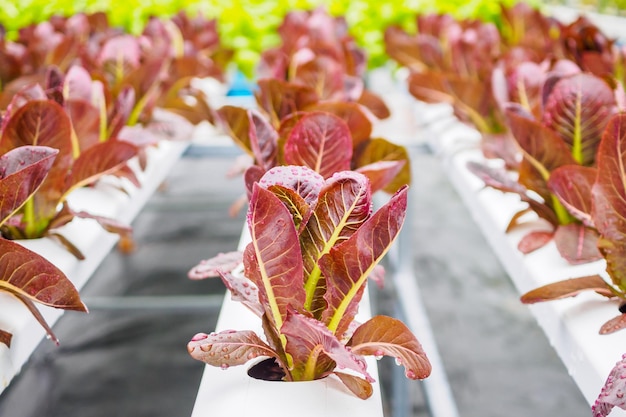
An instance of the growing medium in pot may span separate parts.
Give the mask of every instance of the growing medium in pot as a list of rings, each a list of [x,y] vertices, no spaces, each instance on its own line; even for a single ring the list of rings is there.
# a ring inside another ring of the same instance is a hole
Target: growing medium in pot
[[[362,174],[352,171],[340,171],[326,180],[310,168],[298,166],[280,166],[269,170],[253,188],[247,219],[251,240],[242,253],[222,254],[201,263],[189,272],[191,278],[199,279],[211,276],[220,276],[235,300],[240,301],[261,318],[266,339],[250,331],[227,330],[219,333],[197,334],[187,346],[191,356],[214,366],[226,367],[243,364],[258,357],[274,358],[279,380],[302,381],[319,379],[334,373],[357,397],[366,398],[372,394],[371,379],[363,355],[392,356],[405,368],[405,375],[411,379],[424,379],[430,374],[431,366],[418,340],[401,321],[385,316],[376,316],[362,324],[354,321],[368,278],[382,279],[383,271],[378,264],[398,235],[404,220],[407,204],[407,187],[401,188],[379,211],[373,212],[369,180]]]

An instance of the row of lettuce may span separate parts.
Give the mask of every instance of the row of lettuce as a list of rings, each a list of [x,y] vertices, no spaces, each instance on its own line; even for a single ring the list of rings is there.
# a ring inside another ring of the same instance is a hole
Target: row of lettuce
[[[203,1],[195,0],[132,0],[122,3],[105,0],[56,0],[50,1],[32,0],[28,1],[4,0],[0,3],[0,19],[10,39],[14,39],[20,29],[34,23],[46,21],[55,15],[70,16],[81,13],[105,12],[113,26],[123,28],[128,32],[136,35],[142,32],[151,17],[169,18],[184,10],[191,15],[200,14],[217,20],[221,37],[226,47],[235,51],[234,61],[245,74],[252,78],[256,63],[263,51],[280,43],[276,30],[288,12],[295,9],[305,10],[323,6],[334,16],[342,16],[348,22],[351,32],[358,44],[368,52],[370,65],[375,66],[383,65],[387,59],[384,53],[383,36],[384,29],[390,25],[399,25],[407,29],[415,29],[415,13],[447,13],[460,18],[475,17],[499,23],[501,5],[510,6],[518,0],[474,0],[470,1],[456,0],[424,0],[402,1],[398,0],[382,2],[373,0],[292,0],[284,1],[250,0],[236,0],[227,2],[214,0]],[[538,0],[530,0],[533,5],[541,5]]]
[[[190,356],[221,369],[245,364],[259,357],[269,358],[253,365],[248,371],[254,378],[290,381],[309,381],[335,374],[356,397],[366,399],[373,394],[373,379],[367,369],[365,356],[390,356],[403,366],[408,379],[424,379],[430,374],[431,365],[418,340],[402,321],[381,314],[361,323],[355,319],[368,281],[375,278],[380,285],[384,272],[379,264],[401,229],[407,209],[410,168],[406,149],[383,138],[372,138],[372,124],[390,115],[385,102],[365,87],[366,55],[349,35],[345,19],[332,17],[322,9],[289,12],[279,27],[280,44],[263,52],[257,70],[259,78],[255,87],[256,109],[227,106],[217,109],[215,120],[250,157],[248,166],[242,171],[248,195],[247,223],[251,242],[240,252],[229,252],[203,261],[189,272],[192,279],[220,277],[234,298],[255,313],[263,324],[263,336],[244,329],[198,334],[188,343]],[[391,195],[390,200],[376,211],[373,206],[372,193],[385,190]]]
[[[2,129],[0,133],[1,193],[0,288],[22,300],[53,336],[32,302],[68,309],[87,310],[73,286],[58,269],[10,239],[49,236],[61,242],[80,258],[81,253],[56,230],[76,216],[93,218],[109,230],[128,234],[129,228],[113,220],[73,211],[66,201],[71,190],[91,184],[107,173],[139,186],[131,159],[146,165],[146,148],[192,124],[208,121],[223,129],[250,157],[242,172],[248,191],[248,219],[252,242],[243,253],[205,262],[194,269],[194,277],[219,275],[231,292],[263,319],[267,345],[248,332],[197,335],[188,346],[193,357],[224,368],[264,355],[276,359],[270,372],[288,380],[316,379],[334,373],[360,398],[372,394],[362,355],[392,355],[405,366],[406,377],[426,378],[431,368],[412,332],[394,318],[379,318],[356,329],[351,325],[368,278],[382,278],[378,263],[396,236],[406,212],[406,185],[411,181],[407,150],[385,139],[372,137],[372,124],[390,115],[385,101],[366,89],[367,54],[351,34],[345,17],[333,18],[323,9],[287,13],[276,26],[278,44],[264,46],[255,65],[257,110],[228,106],[211,109],[203,92],[194,87],[194,78],[214,77],[222,80],[235,51],[223,45],[215,20],[179,13],[170,18],[150,18],[138,35],[112,26],[104,12],[57,17],[20,29],[15,40],[4,39],[0,47]],[[621,136],[626,128],[624,82],[624,49],[584,18],[566,25],[520,2],[510,7],[499,5],[497,23],[446,14],[413,14],[402,8],[420,31],[407,30],[404,22],[386,25],[380,33],[386,55],[409,70],[407,88],[417,99],[431,103],[448,102],[460,119],[474,126],[483,135],[482,148],[490,162],[470,167],[491,187],[517,194],[529,206],[511,219],[510,229],[517,227],[531,210],[552,228],[529,233],[519,246],[526,254],[554,239],[563,257],[573,264],[605,258],[611,283],[598,276],[570,280],[524,295],[524,303],[558,298],[590,289],[610,297],[626,298],[623,259],[626,188]],[[370,195],[380,189],[392,194],[390,202],[373,214]],[[602,328],[604,333],[621,329],[626,322],[623,313]],[[606,415],[615,403],[603,401],[595,408]],[[242,352],[234,347],[253,340],[254,350]],[[335,368],[351,368],[366,379],[346,375]],[[10,345],[10,332],[0,331],[4,343]],[[243,262],[243,276],[230,271]],[[359,253],[354,261],[346,254]]]
[[[577,277],[538,288],[523,295],[522,302],[529,303],[559,299],[590,290],[611,299],[626,301],[626,268],[624,263],[626,202],[626,159],[626,96],[624,92],[626,51],[622,45],[604,35],[600,29],[584,17],[566,25],[521,4],[509,10],[503,10],[501,31],[489,23],[454,19],[450,16],[423,16],[418,18],[419,33],[414,36],[397,27],[386,30],[386,50],[392,58],[409,69],[408,88],[412,95],[425,102],[451,104],[457,117],[481,133],[484,160],[470,163],[467,167],[490,187],[517,195],[526,206],[511,218],[507,232],[540,218],[542,224],[524,235],[517,248],[525,254],[538,250],[550,242],[554,242],[562,258],[574,265],[605,259],[609,281],[598,275]],[[606,416],[614,406],[626,407],[620,398],[624,388],[620,379],[611,377],[594,407],[594,416]],[[621,306],[618,315],[601,326],[600,333],[607,334],[626,328],[626,317]]]
[[[80,250],[58,230],[76,217],[91,218],[108,231],[128,236],[131,228],[113,219],[73,210],[67,202],[72,190],[93,184],[104,175],[118,176],[120,189],[140,186],[139,173],[147,164],[148,149],[163,139],[181,139],[193,124],[212,119],[205,94],[191,86],[196,77],[222,77],[231,52],[220,45],[215,21],[181,13],[169,20],[152,18],[139,36],[135,36],[110,25],[104,13],[61,17],[23,28],[15,41],[4,40],[0,46],[0,69],[2,121],[0,135],[0,153],[2,160],[0,178],[1,212],[0,289],[16,297],[26,305],[55,341],[55,336],[35,307],[34,302],[59,308],[86,311],[75,288],[64,274],[43,258],[25,249],[14,240],[47,237],[60,243],[79,259],[85,258]],[[1,330],[2,341],[9,346],[12,337],[8,330]]]
[[[266,343],[248,331],[194,337],[203,361],[222,367],[239,364],[258,356],[271,356],[287,380],[312,380],[335,373],[355,395],[365,399],[372,394],[371,377],[367,372],[362,355],[392,356],[405,366],[407,378],[426,378],[431,366],[417,339],[403,323],[390,317],[378,316],[358,326],[354,319],[369,277],[383,278],[379,263],[398,234],[405,216],[410,172],[406,149],[382,138],[371,138],[374,119],[390,116],[385,101],[365,88],[366,55],[348,34],[346,21],[318,10],[289,13],[279,27],[282,45],[264,51],[258,69],[259,78],[255,94],[259,109],[251,110],[233,106],[211,109],[204,94],[193,87],[192,79],[221,76],[231,51],[221,46],[214,21],[179,13],[172,20],[152,18],[139,36],[132,35],[111,27],[103,13],[58,17],[20,30],[18,40],[4,42],[2,56],[7,64],[2,80],[5,109],[0,143],[6,164],[0,186],[3,195],[12,196],[2,218],[1,287],[24,303],[56,342],[53,332],[36,310],[35,302],[58,308],[87,311],[74,287],[58,268],[12,239],[51,237],[64,245],[80,259],[83,254],[57,230],[75,217],[92,218],[108,230],[128,234],[129,228],[110,219],[72,210],[66,198],[75,188],[90,185],[105,175],[122,178],[121,184],[140,185],[130,160],[146,166],[146,149],[190,124],[207,120],[223,128],[250,156],[250,164],[242,170],[249,194],[248,222],[253,242],[236,259],[246,270],[246,277],[229,274],[223,265],[219,270],[225,284],[265,321]],[[372,192],[387,190],[393,197],[380,210],[373,212]],[[356,263],[346,261],[345,255],[361,251]],[[341,372],[345,367],[362,373],[363,378]],[[2,340],[10,346],[11,334],[2,329]],[[241,342],[255,342],[242,352]]]

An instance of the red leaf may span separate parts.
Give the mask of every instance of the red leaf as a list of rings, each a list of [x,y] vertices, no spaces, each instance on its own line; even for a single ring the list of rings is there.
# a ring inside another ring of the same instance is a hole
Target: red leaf
[[[116,219],[102,216],[94,215],[83,211],[77,212],[72,212],[75,216],[75,217],[87,219],[92,219],[98,222],[101,227],[108,232],[128,236],[132,235],[132,228],[131,226]]]
[[[378,96],[367,90],[363,90],[362,94],[358,101],[358,103],[362,105],[368,109],[373,114],[379,119],[383,119],[388,118],[391,114],[389,109],[384,101]]]
[[[252,110],[248,110],[249,124],[249,139],[252,150],[258,165],[260,165],[264,170],[268,170],[277,164],[277,159],[278,151],[277,147],[278,143],[278,132],[272,126],[266,118],[261,115],[258,111]]]
[[[410,379],[424,379],[430,374],[432,367],[421,345],[408,327],[399,320],[385,316],[375,316],[357,328],[348,344],[352,348],[352,352],[363,355],[388,356],[396,358],[396,362],[405,367],[405,376]]]
[[[524,254],[527,254],[541,248],[553,239],[554,232],[550,231],[535,231],[527,234],[522,238],[518,244],[518,250]]]
[[[55,169],[63,169],[71,164],[71,157],[73,150],[70,120],[63,108],[57,103],[51,100],[34,100],[28,102],[11,115],[5,126],[0,143],[0,154],[4,154],[9,150],[20,146],[31,145],[48,146],[59,150],[59,155],[54,163]]]
[[[587,73],[581,73],[560,79],[553,87],[544,105],[543,116],[543,122],[545,126],[556,132],[569,147],[577,162],[588,167],[594,163],[597,149],[602,133],[612,114],[616,113],[616,103],[613,91],[605,81],[598,77]]]
[[[598,334],[604,335],[613,333],[626,328],[626,314],[622,314],[615,317],[603,324]]]
[[[597,178],[592,190],[593,200],[593,209],[592,213],[595,225],[601,236],[597,246],[607,261],[607,270],[614,284],[618,286],[622,291],[626,290],[626,182],[626,123],[626,114],[620,114],[612,118],[604,132],[597,156]]]
[[[548,185],[553,192],[572,215],[588,226],[593,226],[593,221],[591,216],[592,206],[592,189],[597,173],[595,168],[587,167],[576,165],[566,165],[558,168],[551,173]]]
[[[526,187],[514,180],[509,171],[505,170],[503,167],[495,168],[476,162],[471,161],[467,163],[467,167],[472,173],[480,178],[486,185],[501,191],[515,193],[519,195],[522,201],[528,203],[530,209],[535,212],[538,216],[546,220],[553,225],[559,224],[553,209],[542,201],[537,200],[533,198]],[[525,209],[520,211],[513,216],[506,230],[508,232],[519,224],[519,220],[529,209]]]
[[[371,208],[371,192],[367,178],[360,174],[350,171],[344,171],[336,174],[331,177],[319,194],[319,200],[313,211],[313,213],[300,237],[300,241],[303,253],[303,260],[305,276],[305,288],[307,295],[305,308],[319,318],[319,310],[323,309],[325,303],[322,298],[324,294],[325,284],[318,261],[334,247],[345,241],[359,229],[370,216]]]
[[[249,201],[251,197],[254,184],[259,182],[266,172],[260,167],[256,165],[252,165],[245,170],[244,175],[244,182],[246,189],[246,196],[245,204]]]
[[[100,65],[107,61],[113,62],[117,64],[122,63],[131,67],[138,67],[141,54],[139,40],[130,34],[126,35],[122,34],[110,38],[103,44],[98,56],[98,60]]]
[[[540,176],[539,180],[547,182],[550,173],[560,166],[577,164],[571,153],[570,149],[558,134],[551,129],[534,120],[521,115],[510,109],[507,114],[512,134],[524,152],[524,156],[538,172]],[[523,179],[519,179],[524,185]]]
[[[242,263],[243,257],[242,252],[238,251],[232,251],[234,252],[221,253],[211,258],[202,261],[188,272],[188,277],[193,280],[198,280],[208,278],[220,277],[220,272],[230,272]]]
[[[245,274],[259,289],[259,297],[267,314],[275,328],[280,329],[290,306],[297,310],[303,305],[305,297],[303,285],[303,274],[302,257],[298,237],[291,214],[278,197],[269,191],[255,184],[248,212],[248,224],[252,241],[245,250],[244,257]]]
[[[232,300],[240,302],[255,314],[260,317],[264,316],[264,309],[259,299],[259,290],[248,278],[241,275],[239,273],[235,274],[229,273],[231,272],[220,271],[219,274],[223,282],[229,291],[231,295]]]
[[[372,175],[372,192],[382,189],[388,193],[393,194],[403,186],[411,183],[411,173],[410,160],[408,152],[404,146],[398,145],[381,138],[369,140],[366,145],[359,150],[353,161],[358,170],[362,169],[368,172]],[[386,161],[391,161],[402,164],[395,167],[389,166],[388,167],[372,165]],[[384,169],[376,174],[370,169],[378,167]],[[391,175],[397,167],[398,171],[392,178]],[[385,172],[389,167],[391,171]],[[383,173],[383,177],[378,175]]]
[[[0,155],[14,148],[26,145],[48,146],[60,150],[45,180],[34,197],[35,205],[35,215],[39,218],[49,219],[55,215],[59,200],[50,196],[58,196],[62,194],[64,188],[66,176],[73,160],[74,145],[72,141],[71,123],[67,114],[61,106],[52,100],[34,100],[27,103],[11,115],[4,129],[0,143]]]
[[[350,102],[336,102],[327,101],[317,103],[306,110],[329,112],[339,117],[346,122],[350,130],[354,148],[366,141],[370,138],[372,131],[372,124],[358,104]]]
[[[72,126],[78,140],[80,150],[83,151],[88,148],[97,144],[100,140],[100,110],[94,106],[89,101],[74,99],[70,100],[66,100],[65,105],[66,110],[71,120]]]
[[[372,193],[374,193],[385,188],[395,180],[400,174],[407,161],[403,160],[401,161],[382,161],[376,162],[357,168],[356,171],[365,175],[370,181]]]
[[[252,156],[254,156],[253,153],[249,135],[250,129],[250,119],[247,110],[243,108],[226,105],[217,110],[217,115],[216,119],[218,126],[222,128],[240,148]]]
[[[587,263],[602,259],[602,255],[599,251],[597,247],[599,236],[596,230],[580,224],[559,225],[554,234],[554,241],[561,256],[573,265]]]
[[[592,408],[592,413],[593,417],[607,417],[610,413],[612,409],[616,406],[622,409],[626,409],[626,355],[624,355],[620,361],[613,367],[601,391]]]
[[[320,267],[326,279],[327,291],[325,297],[329,307],[324,311],[323,318],[330,330],[339,335],[344,333],[355,316],[365,285],[367,278],[373,269],[386,253],[398,234],[403,223],[407,207],[408,187],[404,187],[371,217],[347,240],[340,245],[332,248],[329,252],[320,259]]]
[[[337,60],[330,57],[319,54],[313,56],[312,59],[297,66],[295,72],[295,76],[292,81],[297,84],[309,87],[311,90],[316,92],[320,100],[331,100],[339,98],[343,99],[344,75],[344,70],[341,65]]]
[[[68,178],[66,184],[66,193],[76,188],[92,183],[103,175],[114,172],[125,164],[128,160],[137,155],[138,151],[137,147],[125,141],[109,140],[91,147],[82,153],[73,165],[71,173]]]
[[[336,366],[353,370],[364,375],[369,381],[373,381],[366,369],[366,362],[347,349],[341,341],[319,321],[294,312],[290,311],[280,333],[286,336],[287,340],[285,351],[292,356],[294,364],[291,374],[294,380],[309,380],[322,378],[330,373]]]
[[[67,100],[79,100],[90,101],[94,93],[93,90],[93,81],[88,71],[83,66],[77,65],[73,65],[67,72],[65,79],[65,85]]]
[[[314,171],[306,167],[300,166],[278,166],[266,172],[259,181],[259,185],[264,188],[268,189],[275,185],[290,189],[298,193],[308,205],[314,207],[317,203],[320,191],[324,185],[324,178]]]
[[[37,302],[55,308],[87,312],[87,309],[80,299],[78,291],[62,272],[52,264],[36,253],[31,251],[12,241],[0,239],[0,290],[8,292],[16,297],[25,304],[53,339],[58,342],[48,325],[32,303]]]
[[[124,86],[118,94],[107,116],[108,121],[107,126],[107,137],[102,139],[118,138],[123,127],[126,126],[134,107],[136,103],[136,97],[135,90],[130,86]]]
[[[40,256],[16,243],[0,238],[0,287],[16,294],[21,294],[37,302],[53,307],[81,311],[87,311],[80,299],[78,293],[72,284],[59,269]]]
[[[0,195],[2,198],[0,201],[0,225],[20,208],[26,201],[39,187],[44,180],[56,157],[58,150],[47,147],[21,146],[6,153],[0,157]]]
[[[372,395],[373,391],[372,384],[366,380],[356,376],[350,374],[346,374],[341,372],[333,372],[349,390],[358,397],[362,399],[367,399]]]
[[[257,101],[260,107],[269,115],[273,126],[278,127],[282,119],[291,114],[304,109],[308,106],[320,101],[315,91],[309,87],[276,79],[269,79],[262,79],[257,82],[259,88],[255,95]]]
[[[311,112],[301,118],[291,131],[284,146],[285,160],[288,164],[307,166],[326,178],[330,177],[333,173],[350,169],[350,163],[352,156],[352,141],[349,129],[345,122],[338,117],[328,113],[318,112]]]
[[[548,284],[530,291],[521,296],[522,303],[529,304],[576,296],[583,291],[595,291],[607,297],[614,296],[610,286],[598,275],[589,276],[564,280]]]
[[[300,235],[313,212],[310,205],[305,200],[299,193],[291,188],[278,185],[273,185],[267,188],[279,198],[290,212],[293,218],[294,224],[297,230],[298,235]]]
[[[252,331],[241,331],[227,330],[217,333],[206,334],[202,333],[196,334],[187,345],[188,352],[195,359],[210,365],[225,368],[244,364],[251,360],[260,356],[276,357],[276,352],[264,342]]]
[[[0,331],[0,342],[10,348],[12,338],[12,334],[8,332],[1,330]]]

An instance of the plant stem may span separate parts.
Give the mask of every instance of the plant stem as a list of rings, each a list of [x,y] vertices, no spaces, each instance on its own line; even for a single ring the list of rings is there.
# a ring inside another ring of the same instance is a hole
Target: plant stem
[[[313,299],[315,294],[315,291],[317,287],[317,283],[318,283],[321,276],[321,271],[317,263],[314,268],[309,275],[305,284],[305,291],[306,297],[304,307],[307,311],[311,311]]]
[[[573,218],[555,195],[551,194],[552,203],[555,214],[556,214],[559,225],[567,225],[573,222]]]
[[[309,356],[305,365],[304,371],[298,380],[305,381],[309,381],[315,379],[315,366],[320,353],[321,353],[322,347],[321,345],[317,345],[312,351]]]
[[[582,146],[581,117],[581,103],[582,99],[580,89],[578,95],[576,102],[576,114],[574,122],[574,129],[572,141],[572,155],[576,162],[582,165],[583,161]]]
[[[335,311],[327,327],[328,327],[331,332],[335,333],[348,307],[356,295],[358,291],[364,284],[376,263],[373,264],[350,289],[345,296],[340,304]]]
[[[36,235],[36,229],[34,209],[34,196],[32,196],[24,203],[23,217],[22,221],[24,222],[25,226],[25,234],[27,238],[32,237]]]

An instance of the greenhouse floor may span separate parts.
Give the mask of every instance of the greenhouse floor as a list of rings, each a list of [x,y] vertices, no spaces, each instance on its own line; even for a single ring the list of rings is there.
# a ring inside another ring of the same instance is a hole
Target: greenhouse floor
[[[62,346],[44,340],[19,375],[0,397],[0,417],[189,417],[204,365],[188,357],[185,344],[196,332],[213,330],[224,289],[218,280],[193,282],[186,278],[187,271],[201,259],[236,248],[245,213],[230,218],[228,208],[243,192],[241,178],[225,178],[234,156],[191,150],[173,169],[160,191],[152,198],[134,222],[136,249],[130,255],[114,251],[108,256],[82,292],[91,314],[68,313],[54,326]],[[437,158],[426,152],[416,152],[412,161],[414,174],[411,232],[414,270],[461,417],[581,417],[590,415],[589,408],[526,307],[517,300],[519,296],[446,177]],[[393,416],[394,405],[389,362],[382,361],[381,378],[386,415]],[[428,408],[419,382],[409,382],[412,416],[428,416]],[[384,313],[393,302],[393,293],[375,292],[375,307]],[[279,405],[277,397],[258,407]]]

